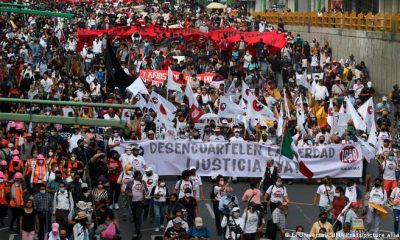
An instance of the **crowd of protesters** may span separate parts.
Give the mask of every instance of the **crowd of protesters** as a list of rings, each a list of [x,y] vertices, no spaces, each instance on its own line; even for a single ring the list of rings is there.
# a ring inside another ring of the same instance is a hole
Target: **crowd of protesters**
[[[377,137],[376,154],[382,176],[374,180],[374,186],[363,194],[356,182],[366,183],[368,160],[364,158],[362,179],[348,179],[346,187],[334,186],[329,177],[324,178],[316,191],[314,204],[320,208],[319,221],[311,226],[298,226],[292,240],[313,239],[354,239],[353,225],[358,217],[365,216],[366,231],[378,234],[382,218],[368,203],[393,207],[395,235],[399,233],[400,197],[399,165],[397,152],[398,138],[396,130],[400,100],[400,90],[396,84],[391,92],[379,100],[373,86],[379,84],[379,79],[370,79],[367,65],[350,55],[334,61],[329,43],[320,43],[314,39],[307,41],[297,34],[286,32],[282,20],[274,27],[266,19],[251,16],[244,5],[211,11],[189,1],[175,6],[173,2],[159,3],[98,3],[86,4],[68,3],[38,3],[38,9],[54,9],[75,14],[75,18],[69,19],[32,15],[0,14],[0,97],[32,99],[114,103],[133,103],[126,89],[108,89],[106,65],[103,52],[107,44],[104,36],[99,36],[92,42],[83,44],[83,49],[77,50],[76,28],[97,29],[108,29],[119,26],[148,25],[194,27],[203,32],[229,27],[244,31],[277,31],[285,35],[288,44],[279,51],[272,51],[262,42],[249,45],[243,37],[227,51],[222,41],[219,46],[208,39],[190,40],[183,38],[145,38],[138,31],[128,40],[113,39],[112,46],[121,65],[128,74],[136,78],[141,70],[173,70],[194,76],[189,83],[200,106],[208,113],[218,113],[219,97],[225,95],[231,83],[235,82],[235,103],[241,99],[242,82],[247,84],[259,101],[272,109],[281,108],[286,97],[290,115],[286,116],[294,143],[299,146],[313,146],[323,144],[342,144],[368,139],[366,132],[356,130],[353,121],[349,120],[343,132],[333,132],[327,122],[329,99],[332,98],[336,113],[346,98],[357,108],[373,96],[379,103],[375,105]],[[140,239],[143,221],[153,221],[155,232],[164,231],[164,239],[218,239],[209,232],[211,227],[198,213],[199,200],[207,199],[202,181],[195,168],[184,169],[180,180],[173,186],[166,186],[166,179],[148,166],[137,145],[130,145],[121,151],[121,144],[125,141],[135,140],[142,141],[168,138],[204,141],[251,141],[280,145],[277,120],[270,125],[257,122],[249,125],[229,119],[212,120],[200,130],[188,115],[189,107],[180,95],[168,90],[165,85],[153,85],[149,82],[145,84],[149,92],[154,91],[165,97],[177,107],[173,123],[177,131],[157,130],[157,112],[150,108],[136,108],[128,120],[127,129],[14,121],[0,121],[0,225],[5,226],[5,217],[9,216],[9,230],[22,234],[22,239],[121,239],[119,221],[134,222],[135,238]],[[287,216],[288,193],[272,160],[268,160],[260,190],[256,178],[241,198],[234,196],[230,176],[216,176],[211,193],[217,234],[227,239],[257,239],[265,234],[269,239],[285,239]],[[52,105],[0,103],[0,112],[10,113],[123,120],[123,111],[119,109]],[[324,73],[322,78],[313,77],[313,88],[308,90],[298,84],[296,73],[301,74],[305,71],[312,73]],[[196,74],[215,72],[225,83],[217,87],[196,79]],[[297,107],[304,108],[305,122],[299,127],[295,112]],[[351,206],[342,220],[339,215],[349,202]],[[132,211],[118,214],[120,207]],[[173,56],[185,56],[180,62]]]

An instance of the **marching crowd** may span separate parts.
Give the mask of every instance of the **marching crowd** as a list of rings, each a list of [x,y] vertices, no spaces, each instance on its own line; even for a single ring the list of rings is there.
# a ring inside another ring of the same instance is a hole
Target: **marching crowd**
[[[346,103],[350,102],[355,109],[359,108],[372,97],[379,99],[373,86],[379,84],[378,79],[370,79],[367,66],[353,56],[338,60],[332,58],[332,49],[328,42],[320,43],[315,39],[308,41],[297,35],[286,31],[282,20],[274,27],[266,19],[249,15],[244,5],[218,10],[207,10],[191,1],[176,5],[172,2],[144,4],[96,2],[92,4],[70,3],[40,3],[37,8],[58,10],[75,14],[71,20],[46,16],[7,14],[0,14],[0,97],[31,99],[134,104],[135,97],[117,87],[110,89],[107,85],[106,63],[103,52],[107,46],[106,37],[99,36],[78,50],[77,28],[104,29],[120,26],[147,25],[193,27],[205,32],[229,26],[238,30],[263,32],[276,31],[285,35],[287,43],[281,50],[271,49],[261,41],[251,45],[242,37],[237,43],[213,42],[208,39],[186,39],[182,37],[143,38],[138,31],[128,40],[112,39],[112,46],[121,65],[126,73],[136,78],[141,70],[172,70],[191,75],[190,85],[198,105],[207,113],[217,114],[221,96],[230,96],[234,104],[243,102],[243,89],[247,86],[258,101],[285,119],[295,146],[308,146],[349,143],[359,141],[369,142],[371,134],[376,134],[374,148],[376,152],[373,161],[377,160],[381,175],[375,179],[371,189],[367,176],[367,166],[371,159],[363,158],[363,177],[348,179],[345,186],[335,186],[329,177],[323,178],[315,193],[314,204],[320,208],[319,220],[311,226],[298,226],[292,240],[315,239],[357,239],[355,228],[364,222],[366,232],[378,233],[386,206],[393,208],[395,234],[399,234],[400,192],[397,125],[399,115],[400,93],[398,85],[375,106],[376,132],[360,131],[352,118],[340,131],[329,125],[329,99],[333,99],[333,112],[346,112]],[[198,211],[199,200],[212,199],[217,234],[225,239],[258,239],[264,235],[270,239],[285,239],[288,215],[289,194],[273,160],[268,160],[262,180],[254,179],[242,196],[235,196],[233,192],[235,176],[218,176],[212,179],[213,185],[208,197],[196,168],[182,169],[182,174],[174,186],[167,186],[165,178],[148,166],[139,146],[134,144],[121,148],[124,141],[146,141],[166,139],[183,139],[193,141],[251,141],[279,145],[282,139],[279,121],[264,121],[257,119],[247,122],[232,118],[212,119],[200,127],[190,118],[190,107],[182,94],[167,89],[166,85],[153,85],[149,82],[144,84],[149,92],[156,92],[175,105],[172,130],[160,124],[157,111],[147,106],[136,108],[127,116],[125,111],[113,108],[75,107],[69,105],[0,103],[1,112],[10,113],[106,119],[127,121],[127,129],[102,127],[11,121],[0,121],[0,225],[4,226],[7,215],[10,230],[21,234],[23,240],[43,239],[54,240],[122,239],[119,224],[122,220],[132,222],[135,230],[134,239],[140,239],[143,221],[152,221],[155,233],[162,231],[163,239],[217,239]],[[196,74],[215,72],[224,83],[216,86],[197,79]],[[299,122],[298,108],[304,111],[303,121]],[[364,183],[367,191],[362,191],[357,183]],[[300,84],[303,75],[312,74]],[[180,62],[173,56],[185,56]],[[130,209],[129,213],[120,209]]]

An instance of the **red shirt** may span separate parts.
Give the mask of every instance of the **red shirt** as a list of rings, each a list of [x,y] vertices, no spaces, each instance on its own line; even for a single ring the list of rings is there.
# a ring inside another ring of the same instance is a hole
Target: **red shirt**
[[[333,203],[332,203],[334,219],[337,219],[339,215],[348,203],[348,201],[346,197],[344,196],[340,197],[338,197],[334,198]]]
[[[122,165],[120,161],[119,160],[109,159],[107,161],[107,165],[109,169],[109,180],[113,182],[117,182],[117,181],[122,169]]]

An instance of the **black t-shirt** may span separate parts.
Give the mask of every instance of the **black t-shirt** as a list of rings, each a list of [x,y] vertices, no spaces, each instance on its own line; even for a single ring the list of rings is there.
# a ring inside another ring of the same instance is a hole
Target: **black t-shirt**
[[[37,213],[34,209],[31,213],[26,213],[24,210],[22,213],[22,230],[28,232],[34,231],[35,229],[35,220]]]
[[[170,238],[175,236],[177,237],[182,233],[186,233],[186,230],[185,229],[181,227],[179,230],[174,227],[171,227],[167,229],[164,235],[164,237],[166,237]]]
[[[187,211],[188,216],[188,220],[194,220],[195,216],[195,209],[197,206],[197,202],[195,198],[191,197],[189,201],[188,200],[187,202],[185,198],[178,199],[180,200],[178,201]]]

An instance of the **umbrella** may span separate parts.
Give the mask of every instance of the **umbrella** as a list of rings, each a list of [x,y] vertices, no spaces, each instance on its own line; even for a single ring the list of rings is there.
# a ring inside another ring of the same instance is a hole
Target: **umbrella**
[[[209,6],[208,4],[206,8],[209,9],[222,9],[226,8],[226,5],[220,4],[222,3],[213,2],[209,4]]]
[[[208,113],[204,114],[204,115],[200,117],[200,120],[213,119],[217,119],[220,117],[216,114],[212,113]]]

